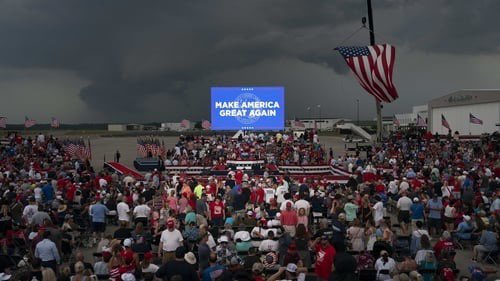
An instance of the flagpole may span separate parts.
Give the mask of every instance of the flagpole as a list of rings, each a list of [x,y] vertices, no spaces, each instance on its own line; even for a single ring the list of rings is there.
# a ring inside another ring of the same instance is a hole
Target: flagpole
[[[372,5],[371,0],[367,0],[368,20],[369,27],[370,43],[371,45],[375,45],[374,25],[373,20]],[[381,113],[382,106],[380,102],[375,98],[376,107],[377,121],[377,134],[376,138],[379,143],[382,139],[382,111]]]

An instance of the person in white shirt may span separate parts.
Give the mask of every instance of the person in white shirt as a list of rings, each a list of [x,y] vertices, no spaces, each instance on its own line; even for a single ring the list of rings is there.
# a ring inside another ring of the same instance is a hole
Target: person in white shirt
[[[142,222],[143,226],[147,227],[148,223],[148,219],[150,215],[151,211],[151,208],[144,203],[144,199],[143,198],[139,198],[139,205],[134,208],[133,213],[135,219],[135,223]]]
[[[126,203],[124,201],[122,197],[120,197],[119,200],[120,201],[117,205],[117,209],[118,219],[120,222],[125,222],[128,224],[130,220],[130,214],[129,216],[130,210],[129,205]]]
[[[277,252],[279,247],[279,245],[278,241],[275,241],[274,238],[275,236],[273,231],[269,231],[267,237],[269,238],[267,239],[262,241],[259,247],[259,251],[262,252]]]
[[[162,232],[158,249],[158,256],[163,256],[163,264],[169,261],[174,260],[175,256],[175,252],[178,247],[182,246],[183,241],[183,237],[180,231],[175,228],[175,223],[173,219],[169,219],[167,222],[167,229]]]
[[[373,213],[375,224],[377,226],[379,226],[381,220],[383,220],[384,212],[384,207],[380,197],[379,196],[375,196],[375,198],[377,201],[377,202],[373,207],[374,212]]]
[[[304,208],[306,212],[307,217],[309,214],[310,207],[310,203],[302,198],[302,195],[301,198],[295,202],[294,206],[297,211],[297,213],[299,209]]]
[[[399,189],[399,194],[403,194],[405,192],[409,190],[409,182],[408,184],[407,179],[405,176],[400,184]]]
[[[41,185],[37,185],[34,190],[34,195],[36,202],[41,203],[42,201],[42,188],[39,186]]]
[[[404,192],[402,197],[397,201],[397,207],[399,211],[398,214],[398,222],[400,223],[402,230],[403,233],[407,233],[408,229],[408,225],[410,222],[410,209],[412,204],[413,204],[412,200],[408,197],[406,192]]]
[[[288,192],[288,189],[283,185],[281,185],[277,187],[276,192],[277,199],[277,203],[280,204],[284,201],[285,201],[284,195]]]
[[[396,269],[396,265],[395,260],[390,257],[389,256],[387,251],[384,250],[380,252],[381,256],[375,263],[374,267],[377,271],[377,280],[391,280],[391,273],[392,273],[397,270]],[[389,274],[384,274],[380,273],[381,271],[382,270],[387,270]]]
[[[275,189],[271,188],[264,188],[265,196],[265,202],[269,204],[271,200],[271,199],[275,197]]]
[[[23,211],[23,217],[30,225],[32,222],[32,218],[35,213],[38,212],[38,206],[34,198],[30,198],[29,203],[30,204],[26,206]]]

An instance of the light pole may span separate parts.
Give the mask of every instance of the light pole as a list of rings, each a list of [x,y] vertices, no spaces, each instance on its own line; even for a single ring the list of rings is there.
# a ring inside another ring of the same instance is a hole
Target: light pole
[[[321,117],[321,106],[319,103],[317,106],[319,110],[319,121],[318,119],[319,123],[319,131],[321,131],[321,124],[322,126]]]
[[[373,21],[372,4],[371,0],[367,0],[368,20],[369,25],[370,45],[375,45],[375,40],[374,25]],[[375,100],[376,104],[377,124],[377,142],[380,142],[382,137],[382,115],[381,111],[382,107],[381,103],[376,99]]]
[[[359,126],[359,99],[356,99],[357,105],[357,126]]]
[[[312,121],[311,118],[311,107],[307,107],[308,115],[308,117],[309,121],[308,119],[309,129],[311,128],[310,122]]]

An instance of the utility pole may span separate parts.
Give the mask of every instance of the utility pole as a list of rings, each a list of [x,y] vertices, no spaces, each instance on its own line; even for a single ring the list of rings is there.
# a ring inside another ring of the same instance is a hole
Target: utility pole
[[[371,0],[367,0],[368,19],[370,38],[370,45],[375,45],[375,40],[374,27],[373,20],[372,5]],[[376,99],[375,98],[376,103],[377,125],[377,133],[376,138],[379,143],[382,139],[382,115],[381,110],[382,106],[380,102]]]

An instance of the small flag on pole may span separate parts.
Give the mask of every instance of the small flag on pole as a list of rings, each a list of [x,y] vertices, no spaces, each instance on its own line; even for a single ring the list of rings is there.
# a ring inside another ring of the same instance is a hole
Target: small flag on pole
[[[394,125],[399,127],[400,126],[400,122],[396,116],[395,114],[393,118],[393,123]]]
[[[203,129],[208,130],[211,128],[211,123],[207,120],[203,120],[201,125]]]
[[[35,125],[36,123],[37,122],[33,119],[29,119],[26,115],[25,118],[25,124],[24,122],[25,128],[29,128]]]
[[[480,119],[476,117],[470,113],[469,115],[469,119],[470,123],[475,124],[483,125],[483,121]]]
[[[0,128],[4,128],[5,130],[7,123],[6,125],[7,119],[6,117],[0,117]]]
[[[295,118],[292,123],[294,127],[305,128],[305,124],[297,118]]]
[[[51,119],[51,127],[54,128],[59,128],[60,126],[60,122],[57,118],[53,117]]]
[[[344,58],[346,62],[355,75],[359,83],[367,92],[373,96],[380,102],[385,102],[390,103],[398,98],[398,94],[392,80],[395,57],[395,47],[387,44],[381,45],[351,47],[341,47],[335,48]]]
[[[427,124],[424,118],[422,118],[418,113],[417,115],[417,121],[416,126],[420,127],[424,127],[428,125]]]
[[[450,126],[444,115],[445,114],[441,114],[441,120],[442,126],[448,129],[449,130],[451,130]]]

